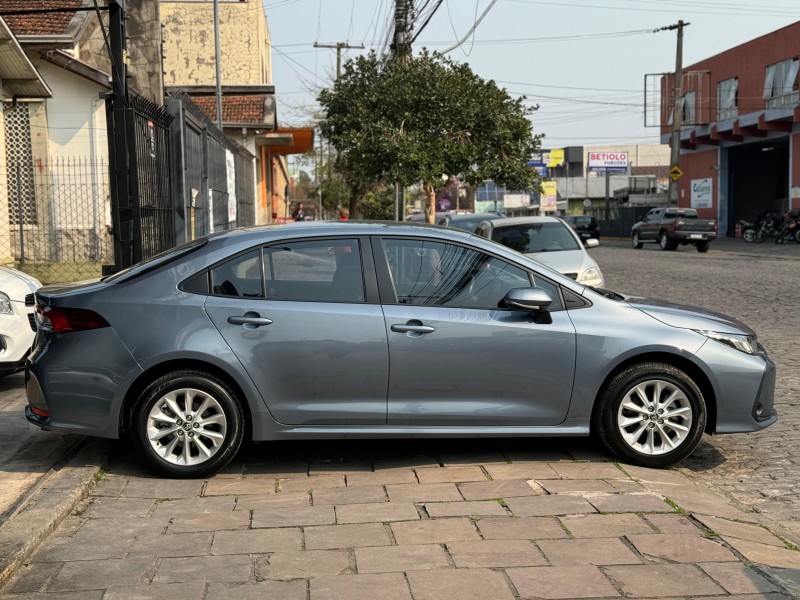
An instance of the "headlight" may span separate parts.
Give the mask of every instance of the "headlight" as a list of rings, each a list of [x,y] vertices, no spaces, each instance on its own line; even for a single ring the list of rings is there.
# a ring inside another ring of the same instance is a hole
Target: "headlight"
[[[700,334],[748,354],[754,355],[759,352],[759,347],[756,336],[721,333],[703,330],[695,330]]]
[[[0,314],[14,314],[13,306],[9,297],[4,293],[0,292]]]
[[[583,273],[580,277],[578,281],[582,283],[593,281],[597,282],[602,281],[603,277],[598,267],[588,267]]]

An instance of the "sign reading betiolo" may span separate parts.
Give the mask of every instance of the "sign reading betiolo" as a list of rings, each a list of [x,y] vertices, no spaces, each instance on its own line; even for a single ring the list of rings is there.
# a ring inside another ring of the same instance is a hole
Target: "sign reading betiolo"
[[[677,181],[683,174],[682,170],[677,166],[679,165],[674,165],[670,170],[668,174],[669,174],[669,176],[673,181]]]
[[[628,168],[628,158],[629,156],[627,152],[588,152],[588,167],[589,171],[593,171],[604,172],[608,171],[613,172],[627,172]]]

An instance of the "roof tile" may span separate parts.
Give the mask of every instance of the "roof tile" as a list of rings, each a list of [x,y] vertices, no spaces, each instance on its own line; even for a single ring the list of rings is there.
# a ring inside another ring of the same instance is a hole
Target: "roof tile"
[[[76,11],[68,10],[63,12],[16,15],[8,15],[3,17],[11,30],[16,36],[25,35],[60,35],[65,33]],[[44,10],[62,8],[70,9],[80,7],[83,0],[2,0],[2,12],[21,10]]]
[[[250,124],[261,124],[265,122],[265,105],[266,95],[231,96],[223,96],[222,100],[223,108],[223,123]],[[212,121],[217,122],[216,100],[215,96],[193,96],[192,100]]]

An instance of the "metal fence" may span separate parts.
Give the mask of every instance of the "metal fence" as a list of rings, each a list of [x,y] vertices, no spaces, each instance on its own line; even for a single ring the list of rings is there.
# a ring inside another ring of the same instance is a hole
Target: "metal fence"
[[[653,207],[647,206],[616,205],[610,207],[607,215],[604,208],[594,208],[590,209],[585,213],[596,218],[600,227],[602,235],[606,237],[630,237],[633,225]]]
[[[170,125],[172,118],[163,108],[142,97],[132,95],[131,100],[134,116],[134,123],[141,240],[141,258],[146,259],[175,246],[174,217],[174,205],[171,197],[170,168]]]
[[[176,243],[191,240],[209,233],[254,224],[256,220],[256,185],[254,169],[255,156],[226,136],[182,90],[170,90],[167,95],[165,108],[173,118],[171,125],[173,169],[173,194],[176,210]]]
[[[113,261],[113,241],[111,236],[110,197],[108,164],[93,162],[85,158],[69,157],[48,160],[32,159],[21,161],[13,161],[0,167],[0,264],[12,265],[35,276],[45,283],[81,280],[101,276],[101,264]]]

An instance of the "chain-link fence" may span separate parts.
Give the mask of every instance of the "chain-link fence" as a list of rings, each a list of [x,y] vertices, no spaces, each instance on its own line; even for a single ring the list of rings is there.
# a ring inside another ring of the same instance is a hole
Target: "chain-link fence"
[[[108,165],[81,158],[54,158],[47,162],[36,159],[13,161],[0,166],[0,264],[9,265],[29,273],[46,283],[76,281],[100,276],[102,264],[113,263],[113,242],[110,232],[111,221]]]

